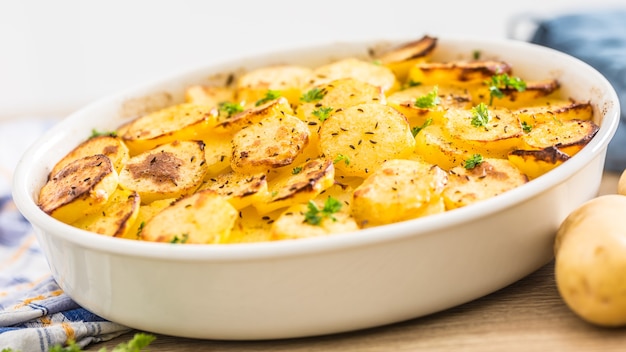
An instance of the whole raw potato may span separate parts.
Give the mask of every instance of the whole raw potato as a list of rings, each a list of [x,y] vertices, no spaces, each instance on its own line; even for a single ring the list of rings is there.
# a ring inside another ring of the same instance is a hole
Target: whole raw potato
[[[570,214],[561,225],[558,231],[555,244],[556,265],[555,270],[557,287],[566,304],[578,315],[587,321],[600,326],[619,326],[626,325],[626,196],[618,195],[604,195],[588,201]]]
[[[624,170],[619,179],[618,184],[618,190],[617,192],[618,194],[626,196],[626,170]]]

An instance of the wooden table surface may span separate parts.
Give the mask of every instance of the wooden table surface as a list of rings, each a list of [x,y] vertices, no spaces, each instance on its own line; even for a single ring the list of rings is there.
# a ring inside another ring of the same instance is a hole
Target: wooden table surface
[[[481,351],[626,351],[626,327],[612,329],[595,327],[581,320],[570,311],[559,296],[554,279],[554,263],[550,263],[529,276],[507,287],[482,298],[433,315],[391,325],[343,334],[286,340],[256,341],[215,341],[186,339],[159,335],[149,347],[149,351],[363,351]],[[615,193],[619,175],[606,173],[599,194]],[[128,341],[136,331],[109,341],[89,346],[87,350],[94,351],[104,347],[110,349],[122,342]]]

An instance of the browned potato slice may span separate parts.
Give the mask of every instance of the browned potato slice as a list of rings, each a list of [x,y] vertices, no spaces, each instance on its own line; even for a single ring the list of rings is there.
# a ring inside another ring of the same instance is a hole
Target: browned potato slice
[[[521,140],[523,133],[522,127],[516,115],[507,109],[486,108],[486,105],[482,105],[485,109],[475,108],[477,109],[449,109],[444,116],[446,120],[446,130],[448,131],[451,143],[456,143],[460,148],[469,150],[472,153],[479,153],[485,157],[506,158],[509,152],[518,148],[521,144]]]
[[[79,219],[71,225],[89,231],[108,236],[119,237],[125,237],[129,235],[129,230],[132,229],[138,214],[140,205],[139,195],[134,191],[117,189],[112,195],[103,208],[99,211]]]
[[[471,157],[472,153],[469,149],[452,142],[450,138],[440,125],[429,125],[419,131],[415,138],[416,142],[415,151],[416,155],[425,161],[438,166],[445,170],[449,170],[454,167],[462,164],[466,158]]]
[[[233,206],[239,210],[244,208],[254,203],[266,201],[269,196],[265,173],[249,174],[242,174],[231,171],[207,179],[200,188],[200,190],[209,189],[222,196],[226,197]]]
[[[399,83],[391,70],[383,65],[379,65],[373,62],[366,61],[355,58],[346,58],[315,68],[308,82],[309,89],[313,87],[324,85],[338,79],[347,78],[352,78],[363,81],[375,86],[380,87],[385,94],[392,92],[394,90],[398,89]]]
[[[523,139],[527,149],[542,149],[553,146],[569,156],[573,156],[593,138],[597,132],[599,128],[595,123],[589,120],[574,120],[558,121],[554,120],[534,126],[530,132],[525,135]]]
[[[536,81],[526,81],[525,89],[519,91],[513,87],[503,87],[499,89],[503,97],[490,96],[490,90],[489,81],[486,81],[483,85],[476,87],[473,94],[474,98],[473,100],[475,104],[483,102],[492,106],[504,108],[515,109],[527,106],[534,105],[547,101],[547,97],[559,89],[560,85],[558,81],[553,79]]]
[[[118,186],[118,175],[109,158],[101,154],[97,154],[72,161],[51,177],[41,189],[38,198],[38,205],[44,212],[61,221],[70,224],[83,217],[100,210],[106,203]]]
[[[227,243],[232,228],[238,215],[238,211],[231,205],[225,197],[220,196],[209,190],[204,190],[179,200],[164,209],[148,220],[141,232],[141,239],[148,241],[176,243],[204,244]]]
[[[283,97],[275,99],[258,106],[251,107],[233,115],[224,114],[220,114],[216,127],[216,132],[223,132],[234,133],[245,127],[255,124],[268,117],[280,114],[288,114],[292,115],[293,111],[288,101]]]
[[[472,84],[481,83],[495,74],[506,73],[510,73],[512,68],[508,63],[499,61],[454,61],[450,62],[429,62],[419,63],[410,68],[407,82],[431,85],[438,84]]]
[[[154,148],[159,145],[170,143],[174,141],[180,141],[201,139],[217,124],[217,116],[214,108],[202,105],[185,103],[172,106],[143,116],[136,119],[124,128],[124,132],[120,135],[129,148],[131,156]]]
[[[537,124],[548,122],[556,120],[560,121],[573,120],[592,120],[593,116],[593,108],[589,102],[581,102],[570,100],[563,101],[559,100],[552,100],[542,105],[525,107],[514,111],[522,123],[524,123],[531,128]]]
[[[192,85],[185,90],[185,101],[189,103],[216,108],[223,102],[227,102],[234,101],[235,97],[234,89],[228,87],[197,85]]]
[[[107,156],[113,164],[115,170],[119,173],[129,157],[129,150],[120,138],[109,135],[101,135],[92,137],[83,142],[69,153],[55,165],[49,175],[53,175],[57,173],[64,167],[71,162],[84,157],[99,154]]]
[[[405,115],[408,119],[411,127],[423,126],[429,119],[433,124],[442,123],[445,111],[449,109],[468,109],[472,107],[471,96],[467,88],[458,87],[447,85],[420,85],[395,92],[387,97],[387,104],[393,107]]]
[[[273,91],[288,100],[290,104],[297,104],[302,93],[303,88],[312,73],[311,69],[303,66],[282,64],[284,65],[273,65],[255,69],[244,74],[238,80],[236,89],[237,93],[237,100],[246,102],[246,105],[252,106],[256,105],[268,97],[268,91]]]
[[[270,194],[270,198],[266,202],[254,203],[254,207],[262,214],[266,214],[277,209],[284,208],[299,203],[304,203],[318,196],[321,192],[334,184],[335,169],[331,160],[317,159],[305,163],[296,167],[291,174],[283,175],[270,182],[268,186]]]
[[[390,68],[401,82],[405,80],[411,67],[418,63],[425,62],[429,60],[437,44],[437,38],[426,35],[418,40],[412,41],[391,49],[376,57],[381,63]]]
[[[538,150],[515,150],[509,153],[508,160],[518,168],[523,173],[527,175],[530,180],[538,177],[553,169],[564,162],[569,159],[568,155],[560,151],[558,148],[552,146]]]
[[[496,196],[521,185],[528,182],[528,177],[515,167],[512,163],[505,159],[485,159],[474,167],[469,169],[463,166],[458,166],[449,171],[448,183],[443,192],[444,199],[447,210],[463,207],[476,202]]]
[[[160,199],[171,198],[178,198],[193,193],[200,185],[206,173],[207,169],[204,152],[204,143],[200,141],[176,141],[145,152],[131,158],[119,175],[119,183],[122,188],[136,191],[140,196],[143,205]]]
[[[336,161],[335,167],[346,175],[353,176],[366,177],[375,170],[386,160],[406,157],[414,152],[415,142],[406,117],[392,107],[382,104],[369,103],[352,106],[336,112],[325,120],[320,131],[320,144],[323,154]]]
[[[274,240],[296,239],[323,236],[340,233],[357,231],[359,229],[354,218],[347,212],[339,210],[327,216],[319,216],[320,222],[317,224],[307,222],[307,213],[310,217],[312,212],[318,214],[325,206],[324,202],[312,202],[311,204],[298,204],[288,208],[272,225],[271,230],[271,238]]]
[[[437,166],[417,161],[396,159],[387,161],[375,172],[366,179],[353,193],[352,212],[360,227],[374,226],[412,219],[421,216],[430,204],[437,202],[447,181],[447,173]]]
[[[265,172],[269,169],[290,165],[306,146],[309,140],[309,130],[306,124],[296,117],[288,114],[275,114],[260,121],[236,133],[233,138],[232,143],[233,149],[231,163],[232,169],[238,172],[250,174],[260,172]]]
[[[141,240],[141,233],[147,221],[162,210],[171,205],[177,200],[173,198],[157,200],[148,204],[139,206],[139,210],[136,218],[133,224],[126,232],[122,237],[128,239],[137,240]]]

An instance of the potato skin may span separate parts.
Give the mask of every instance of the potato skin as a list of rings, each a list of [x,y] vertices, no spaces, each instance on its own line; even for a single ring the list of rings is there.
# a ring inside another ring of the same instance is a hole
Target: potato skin
[[[572,212],[561,225],[557,233],[555,244],[555,275],[558,290],[566,304],[579,316],[586,321],[600,326],[613,327],[626,325],[626,216],[626,197],[614,194],[597,197],[587,202]]]

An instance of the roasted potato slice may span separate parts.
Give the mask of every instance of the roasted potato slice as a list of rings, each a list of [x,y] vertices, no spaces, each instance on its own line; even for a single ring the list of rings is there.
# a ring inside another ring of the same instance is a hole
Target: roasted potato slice
[[[385,66],[355,58],[346,58],[315,68],[308,82],[308,89],[326,84],[338,79],[347,78],[352,78],[363,81],[375,86],[380,87],[385,94],[387,94],[398,89],[400,84],[391,70]]]
[[[269,169],[281,167],[291,164],[307,145],[309,141],[309,130],[306,124],[295,116],[287,114],[275,114],[260,121],[236,133],[232,140],[232,153],[231,166],[233,170],[246,174],[265,172]]]
[[[227,243],[232,228],[238,215],[238,211],[230,204],[226,198],[218,195],[210,190],[203,190],[179,200],[162,210],[147,221],[141,232],[141,239],[148,241],[176,243],[204,244]]]
[[[312,73],[312,69],[303,66],[283,64],[281,65],[275,65],[258,68],[245,73],[238,79],[236,88],[237,94],[237,100],[246,102],[246,106],[254,106],[264,102],[264,100],[271,99],[274,94],[284,97],[288,100],[290,104],[297,104],[305,86]]]
[[[227,172],[230,167],[232,155],[232,148],[231,141],[234,134],[216,133],[212,133],[206,137],[203,141],[205,145],[204,150],[207,170],[206,177],[212,177],[223,172]]]
[[[334,184],[335,169],[331,160],[321,159],[315,159],[298,166],[288,175],[284,175],[273,180],[268,185],[270,197],[266,202],[253,203],[253,206],[262,214],[266,214],[277,209],[284,208],[299,203],[304,203],[318,196],[321,192]]]
[[[226,197],[233,206],[239,210],[244,208],[254,203],[263,202],[267,200],[269,196],[268,188],[265,173],[249,174],[243,174],[232,171],[206,179],[199,190],[209,189],[222,196]]]
[[[445,129],[448,133],[451,141],[463,149],[467,149],[472,153],[479,153],[485,157],[506,158],[509,152],[517,148],[521,145],[523,132],[521,124],[516,115],[507,109],[489,108],[484,104],[480,104],[473,109],[450,109],[445,113],[444,117],[446,121]]]
[[[191,194],[199,187],[207,171],[204,150],[204,143],[200,141],[176,141],[171,143],[163,145],[130,158],[119,176],[119,183],[122,188],[136,191],[140,196],[143,205],[160,199],[171,198],[177,198]]]
[[[214,108],[218,108],[221,103],[233,101],[235,100],[235,93],[234,88],[218,86],[196,85],[191,85],[185,91],[185,102],[198,105],[202,105]]]
[[[539,124],[556,120],[558,121],[575,120],[592,120],[593,116],[593,108],[589,102],[580,102],[572,100],[550,100],[545,104],[521,108],[514,111],[522,123],[531,128],[537,124]]]
[[[488,80],[480,87],[475,89],[473,100],[475,104],[483,102],[495,107],[514,109],[539,103],[544,101],[560,88],[560,83],[554,79],[537,81],[525,81],[525,87],[519,90],[514,87],[497,87],[502,96],[500,97],[495,96],[491,91],[495,86],[490,85]]]
[[[393,108],[384,104],[368,103],[353,106],[337,111],[323,122],[320,132],[320,144],[322,152],[328,157],[336,161],[335,167],[345,175],[352,176],[366,177],[377,168],[386,160],[406,157],[414,151],[415,143],[411,129],[405,116]]]
[[[340,233],[351,232],[359,230],[355,219],[347,212],[341,210],[343,204],[331,198],[326,198],[325,202],[317,202],[312,201],[306,204],[298,204],[289,208],[272,224],[270,237],[274,240],[296,239],[323,236]],[[338,209],[327,210],[329,201],[334,202]]]
[[[217,115],[215,109],[207,106],[187,103],[183,103],[159,110],[136,119],[124,128],[124,132],[119,134],[128,147],[131,155],[136,155],[161,145],[176,141],[195,140],[201,139],[217,124]]]
[[[117,173],[119,173],[129,158],[129,153],[128,149],[121,139],[115,136],[109,135],[100,135],[98,136],[94,136],[81,143],[57,163],[50,172],[51,175],[58,173],[61,169],[71,162],[84,157],[99,154],[107,156],[111,161]]]
[[[546,148],[538,150],[515,150],[508,154],[508,160],[514,165],[523,173],[529,177],[530,180],[538,177],[553,169],[569,159],[568,155],[562,152],[558,148],[551,146]]]
[[[437,203],[443,189],[447,182],[447,173],[438,166],[417,161],[396,159],[384,162],[380,168],[366,179],[353,193],[352,206],[352,213],[360,227],[366,227],[392,223],[417,218],[433,203]]]
[[[569,156],[573,156],[593,138],[599,129],[599,126],[592,121],[588,120],[566,120],[564,121],[556,120],[551,121],[535,125],[529,133],[525,134],[523,140],[526,147],[520,149],[542,149],[553,146]]]
[[[118,176],[110,159],[101,153],[75,160],[66,165],[49,179],[40,190],[38,198],[38,205],[43,211],[56,219],[68,224],[72,223],[83,217],[99,211],[107,202],[118,186]]]
[[[528,177],[515,167],[512,163],[505,159],[499,159],[487,158],[475,163],[472,167],[466,165],[462,166],[458,166],[450,170],[448,177],[448,183],[443,192],[443,196],[447,210],[459,208],[496,196],[521,185],[528,182]]]
[[[278,98],[259,105],[248,108],[240,112],[232,114],[225,113],[220,113],[216,126],[215,131],[219,133],[235,133],[248,126],[255,124],[268,117],[280,114],[288,114],[293,115],[294,112],[286,98],[282,97]]]
[[[173,198],[163,199],[154,201],[148,204],[142,205],[140,204],[137,216],[131,227],[130,227],[122,237],[128,239],[137,240],[141,240],[141,233],[147,221],[162,210],[171,205],[177,200]]]
[[[441,125],[429,125],[420,130],[415,137],[416,145],[414,154],[425,161],[438,166],[445,170],[449,170],[455,166],[462,165],[464,160],[470,157],[473,153],[467,147],[458,145],[451,140]]]
[[[138,194],[134,191],[126,190],[118,188],[113,194],[101,210],[95,213],[91,214],[79,219],[70,225],[89,231],[108,236],[117,237],[125,237],[129,236],[129,231],[132,229],[139,212],[140,204],[140,199]]]
[[[410,68],[407,80],[411,84],[424,84],[428,85],[443,84],[451,84],[455,85],[468,84],[482,84],[483,81],[489,79],[496,74],[510,73],[512,69],[510,63],[499,61],[484,60],[480,61],[462,61],[440,62],[430,62],[418,63]]]
[[[418,63],[426,62],[431,58],[437,43],[437,38],[426,35],[418,40],[412,41],[391,49],[375,57],[382,63],[382,64],[391,69],[397,77],[399,81],[403,82],[406,78],[411,67]]]

